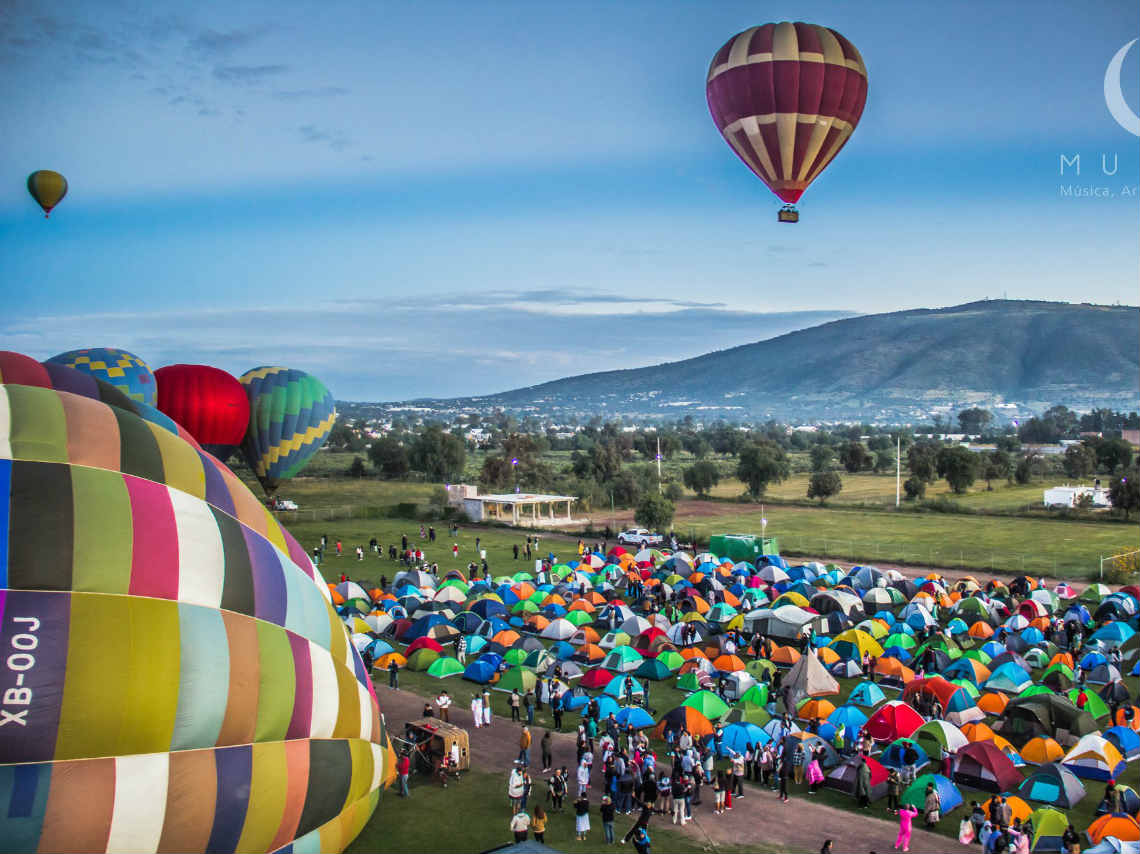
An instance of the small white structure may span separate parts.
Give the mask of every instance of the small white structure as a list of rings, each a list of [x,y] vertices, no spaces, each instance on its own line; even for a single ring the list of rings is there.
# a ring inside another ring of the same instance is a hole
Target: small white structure
[[[1044,491],[1044,506],[1049,507],[1060,507],[1075,508],[1083,495],[1091,496],[1094,508],[1108,508],[1112,506],[1107,489],[1089,486],[1072,486],[1066,485],[1051,488]]]
[[[526,525],[550,527],[572,524],[571,504],[579,498],[571,496],[525,493],[514,493],[479,495],[477,486],[464,484],[446,486],[450,505],[462,508],[468,517],[475,522],[493,521],[515,526]]]

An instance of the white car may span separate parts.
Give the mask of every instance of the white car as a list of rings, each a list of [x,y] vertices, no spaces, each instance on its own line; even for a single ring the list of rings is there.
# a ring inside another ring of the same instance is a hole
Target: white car
[[[647,529],[633,528],[619,533],[617,539],[618,543],[625,546],[635,546],[643,548],[662,545],[664,542],[664,535],[651,533]]]
[[[274,503],[273,508],[274,510],[283,511],[293,511],[298,510],[298,505],[293,500],[287,499],[277,499]]]

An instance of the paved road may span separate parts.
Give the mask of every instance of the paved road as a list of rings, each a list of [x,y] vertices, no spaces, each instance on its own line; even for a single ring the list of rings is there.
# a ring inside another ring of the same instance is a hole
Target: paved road
[[[683,832],[711,844],[755,844],[757,852],[763,850],[765,843],[794,851],[817,852],[825,839],[832,839],[835,854],[848,854],[891,851],[897,832],[897,822],[875,816],[884,812],[881,806],[873,806],[865,816],[812,801],[808,795],[794,796],[788,804],[782,804],[775,794],[749,785],[747,796],[734,802],[734,809],[721,816],[713,815],[710,797],[694,810],[694,820],[682,828]],[[451,722],[468,729],[473,769],[502,775],[502,790],[498,793],[504,814],[509,812],[506,791],[506,777],[518,753],[519,725],[497,715],[490,728],[473,728],[469,709],[452,709]],[[410,691],[391,689],[377,682],[377,692],[390,732],[401,734],[404,721],[420,718],[425,698]],[[916,830],[909,849],[917,854],[945,854],[978,850],[944,837]],[[576,757],[573,734],[555,734],[553,750],[555,765],[570,768],[572,780]],[[531,751],[532,771],[541,797],[545,792],[538,764],[541,729],[535,728]],[[632,821],[620,816],[615,829],[623,834]],[[601,796],[595,792],[591,799],[597,802]],[[663,816],[653,821],[664,822]]]

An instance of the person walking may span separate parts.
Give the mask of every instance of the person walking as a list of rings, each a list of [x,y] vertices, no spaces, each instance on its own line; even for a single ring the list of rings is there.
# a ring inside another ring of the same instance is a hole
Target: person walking
[[[721,815],[725,812],[725,801],[726,791],[724,773],[722,770],[718,770],[714,778],[714,814]]]
[[[734,798],[742,798],[744,795],[744,789],[743,784],[745,763],[743,754],[737,752],[732,755],[731,764],[732,779],[731,782],[731,792]]]
[[[901,849],[904,852],[908,852],[911,839],[913,818],[918,814],[917,808],[910,805],[905,805],[900,808],[898,812],[899,818],[899,832],[893,847],[897,850]]]
[[[924,823],[928,829],[932,829],[936,827],[941,817],[941,800],[938,792],[933,783],[929,783],[926,788],[924,803]]]
[[[509,701],[512,722],[520,722],[520,710],[521,698],[517,689],[512,689]]]
[[[632,835],[632,841],[637,854],[650,854],[651,850],[650,846],[651,840],[648,830],[647,824],[639,824],[635,826]]]
[[[482,699],[483,726],[487,727],[491,726],[492,720],[491,696],[489,690],[485,688],[483,692]]]
[[[447,691],[443,690],[437,697],[435,702],[439,710],[439,719],[444,722],[449,722],[449,711],[452,704],[452,700]]]
[[[534,721],[535,707],[535,695],[533,689],[528,689],[523,698],[523,703],[526,715],[527,725],[533,725]]]
[[[897,813],[901,791],[901,778],[898,769],[891,768],[888,772],[887,781],[887,811],[893,813]]]
[[[579,841],[585,841],[590,828],[589,803],[587,796],[583,793],[574,801],[576,839]]]
[[[555,730],[560,733],[562,732],[563,701],[561,695],[557,692],[552,692],[550,696],[550,704]]]
[[[516,763],[509,774],[507,790],[512,815],[516,813],[522,809],[522,803],[525,790],[525,778],[521,767]]]
[[[512,830],[515,842],[518,843],[526,841],[528,837],[528,830],[531,824],[531,818],[525,811],[519,810],[512,818],[510,824],[510,829]]]
[[[866,809],[869,807],[871,790],[871,770],[866,758],[861,756],[856,776],[856,785],[855,792],[859,807]]]
[[[785,749],[780,757],[778,773],[779,779],[779,797],[783,803],[788,803],[788,782],[792,775],[792,762],[787,750]]]
[[[520,734],[519,745],[520,748],[518,760],[524,768],[529,767],[529,751],[532,741],[532,737],[528,726],[524,725]]]
[[[550,771],[553,763],[552,756],[552,738],[550,730],[546,730],[540,742],[541,756],[542,774]]]
[[[550,781],[550,793],[552,804],[552,809],[560,813],[563,808],[563,802],[568,792],[568,775],[566,767],[564,765],[560,770],[556,772]]]
[[[471,712],[475,728],[480,728],[482,724],[483,702],[481,693],[477,693],[473,695],[470,704]]]
[[[401,797],[409,797],[410,793],[408,784],[410,773],[411,763],[409,753],[405,750],[401,754],[397,762],[397,770],[399,786],[399,793]]]
[[[534,814],[531,820],[530,828],[534,838],[537,842],[544,843],[544,837],[547,820],[547,816],[544,809],[541,805],[535,805]]]
[[[604,835],[604,840],[606,844],[614,844],[614,823],[616,811],[611,799],[608,795],[603,796],[600,808],[600,815],[602,823]]]
[[[389,682],[389,688],[397,690],[399,689],[399,680],[398,676],[399,668],[394,655],[389,660],[388,666]]]
[[[792,756],[792,762],[794,773],[794,781],[797,786],[802,784],[804,779],[805,759],[806,759],[802,742],[796,744]]]

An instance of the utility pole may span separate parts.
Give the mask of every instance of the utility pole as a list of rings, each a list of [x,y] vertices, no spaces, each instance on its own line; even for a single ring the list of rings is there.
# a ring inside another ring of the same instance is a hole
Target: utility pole
[[[656,441],[656,460],[659,492],[661,492],[661,478],[662,480],[661,462],[662,456],[660,442],[660,437],[658,434]]]
[[[896,450],[896,508],[900,507],[901,477],[901,432],[896,438],[897,445]]]

